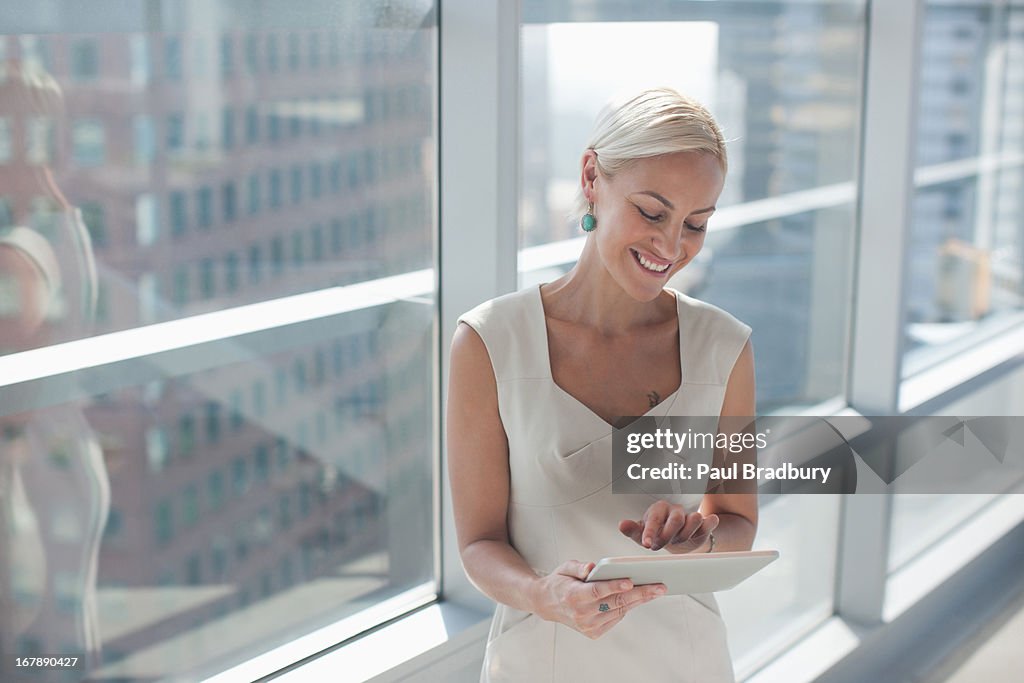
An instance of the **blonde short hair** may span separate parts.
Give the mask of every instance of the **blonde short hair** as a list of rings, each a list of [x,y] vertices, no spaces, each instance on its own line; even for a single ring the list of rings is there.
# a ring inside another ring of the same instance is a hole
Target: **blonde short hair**
[[[655,88],[645,90],[632,97],[607,104],[598,115],[587,146],[597,154],[596,165],[603,176],[610,178],[636,160],[679,152],[696,151],[710,154],[719,160],[724,174],[727,170],[727,156],[724,138],[721,129],[708,110],[698,102],[670,88]],[[589,204],[581,188],[578,188],[572,218],[577,219],[588,210]]]

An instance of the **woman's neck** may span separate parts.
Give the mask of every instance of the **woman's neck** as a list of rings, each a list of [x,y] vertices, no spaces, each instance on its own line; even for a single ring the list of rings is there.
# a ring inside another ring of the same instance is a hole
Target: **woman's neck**
[[[609,337],[626,334],[638,327],[654,324],[676,316],[674,303],[666,293],[648,302],[638,301],[629,295],[611,275],[602,262],[592,241],[588,240],[578,262],[567,274],[543,286],[542,291],[545,303],[545,310],[549,317],[590,327]]]

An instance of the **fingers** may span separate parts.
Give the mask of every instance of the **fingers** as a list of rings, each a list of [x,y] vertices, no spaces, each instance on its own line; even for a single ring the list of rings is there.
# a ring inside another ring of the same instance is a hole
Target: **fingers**
[[[582,562],[575,560],[567,560],[555,569],[555,573],[567,576],[581,580],[585,580],[594,567],[594,563],[590,562]]]
[[[599,637],[622,619],[627,612],[639,605],[650,601],[665,594],[666,590],[663,584],[647,584],[642,586],[638,586],[630,590],[614,594],[603,601],[591,603],[591,612],[588,626],[580,631],[591,638]],[[602,602],[612,608],[603,612],[599,609]]]
[[[606,601],[612,596],[617,593],[621,593],[632,589],[633,585],[631,581],[627,579],[618,579],[614,580],[596,581],[587,584],[589,596],[592,600],[597,602]]]
[[[666,522],[671,510],[671,506],[663,501],[658,501],[650,506],[644,516],[644,527],[641,539],[641,543],[644,547],[651,548],[654,544]]]
[[[700,526],[697,530],[687,541],[696,548],[701,547],[706,541],[711,532],[715,530],[718,526],[720,521],[719,517],[715,513],[703,518]]]
[[[635,542],[642,545],[642,534],[644,527],[642,522],[627,519],[620,522],[619,527],[620,532],[629,537]]]
[[[660,531],[653,539],[651,546],[651,550],[658,550],[666,545],[682,531],[683,531],[687,523],[688,517],[681,506],[671,506],[663,526]]]

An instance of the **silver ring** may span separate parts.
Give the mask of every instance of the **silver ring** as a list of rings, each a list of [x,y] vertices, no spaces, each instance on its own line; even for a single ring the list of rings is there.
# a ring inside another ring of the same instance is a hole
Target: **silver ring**
[[[610,611],[610,607],[609,607],[608,603],[601,603],[598,608],[600,612],[605,612]]]

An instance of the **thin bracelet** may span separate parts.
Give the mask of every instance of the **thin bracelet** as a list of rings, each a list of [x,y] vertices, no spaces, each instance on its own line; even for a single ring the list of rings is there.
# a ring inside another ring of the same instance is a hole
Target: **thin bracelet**
[[[709,553],[712,552],[715,546],[715,538],[713,532],[709,532],[709,549],[705,552]]]

